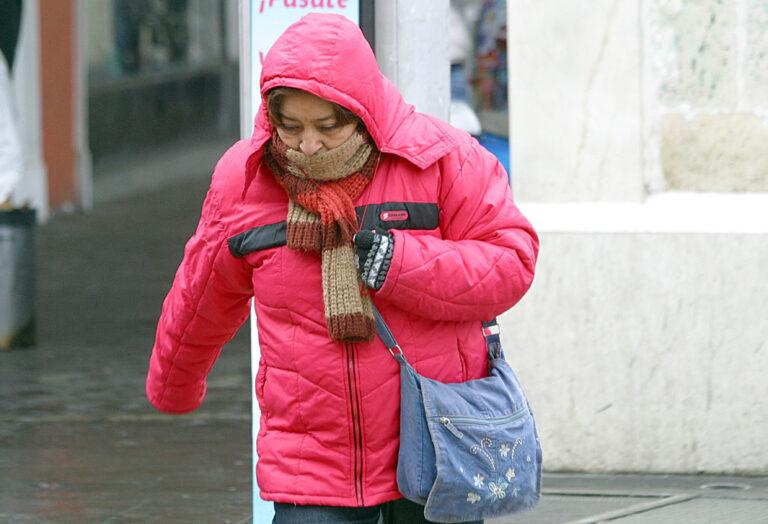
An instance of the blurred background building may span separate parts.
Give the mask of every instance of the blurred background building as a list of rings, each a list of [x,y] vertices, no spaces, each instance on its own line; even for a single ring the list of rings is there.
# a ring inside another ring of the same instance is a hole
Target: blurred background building
[[[199,165],[199,158],[189,158],[191,152],[215,155],[238,138],[239,121],[238,50],[237,2],[221,0],[87,0],[85,6],[87,51],[88,55],[87,86],[89,144],[94,164],[94,199],[133,188],[151,188],[157,178],[169,174],[168,169],[146,169],[129,177],[121,169],[127,164],[126,157],[135,155],[156,160],[161,165],[168,162],[186,162],[191,166]]]
[[[449,47],[451,102],[451,123],[475,135],[482,144],[496,155],[509,173],[509,126],[507,66],[507,11],[506,0],[451,0],[449,16]]]
[[[97,203],[159,185],[177,176],[179,170],[167,169],[168,163],[180,161],[194,166],[237,138],[239,113],[238,68],[238,0],[15,0],[11,3],[23,6],[19,52],[20,57],[14,77],[17,105],[26,109],[19,116],[25,141],[26,173],[17,192],[17,201],[32,204],[43,221],[50,211],[88,210]],[[478,137],[509,168],[506,44],[506,0],[452,0],[450,30],[452,121]],[[131,156],[139,156],[154,164],[137,172],[125,171]]]
[[[17,205],[27,203],[38,209],[38,216],[44,221],[50,212],[92,208],[93,203],[155,187],[185,170],[167,169],[169,163],[186,162],[191,166],[237,138],[239,126],[238,49],[238,0],[24,0],[21,4],[21,29],[13,78],[18,116],[26,152],[25,174],[17,192]],[[150,163],[137,172],[125,171],[131,157],[143,159]]]

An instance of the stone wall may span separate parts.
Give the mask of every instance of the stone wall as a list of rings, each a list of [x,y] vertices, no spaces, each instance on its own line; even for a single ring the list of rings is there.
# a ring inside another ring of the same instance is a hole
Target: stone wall
[[[588,471],[768,473],[768,448],[760,443],[768,433],[768,414],[761,399],[768,398],[768,289],[764,275],[768,256],[768,0],[596,0],[592,2],[508,0],[512,168],[515,199],[541,235],[541,252],[534,285],[523,301],[502,317],[502,335],[508,357],[528,390],[539,423],[546,469]]]
[[[528,297],[502,317],[502,335],[508,358],[526,388],[536,416],[547,470],[658,472],[694,473],[699,472],[766,474],[768,470],[768,451],[764,443],[768,428],[768,411],[765,406],[768,351],[765,314],[768,309],[768,280],[762,276],[768,264],[767,235],[544,232],[536,280]]]
[[[646,125],[646,147],[661,148],[660,163],[650,163],[646,176],[654,189],[727,192],[768,191],[768,3],[764,0],[650,0],[642,3],[641,15],[645,60],[644,78]]]

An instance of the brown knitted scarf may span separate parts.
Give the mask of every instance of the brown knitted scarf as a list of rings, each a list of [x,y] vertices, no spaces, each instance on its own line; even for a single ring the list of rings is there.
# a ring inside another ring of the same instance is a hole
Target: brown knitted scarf
[[[287,223],[287,246],[292,249],[320,253],[322,261],[322,281],[326,323],[331,339],[343,341],[358,341],[371,340],[375,331],[370,298],[360,281],[354,262],[353,236],[357,228],[354,201],[362,192],[373,176],[379,153],[368,135],[357,132],[341,145],[331,150],[309,156],[287,147],[275,133],[265,149],[265,161],[289,196]]]

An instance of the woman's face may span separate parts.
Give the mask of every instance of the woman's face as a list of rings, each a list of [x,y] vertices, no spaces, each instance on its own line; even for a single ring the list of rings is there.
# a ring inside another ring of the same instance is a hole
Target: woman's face
[[[284,95],[280,109],[280,114],[277,119],[281,123],[277,127],[278,134],[282,141],[289,147],[300,151],[309,156],[314,154],[332,149],[342,144],[354,133],[357,126],[356,122],[341,124],[337,119],[333,104],[310,93],[298,91]]]

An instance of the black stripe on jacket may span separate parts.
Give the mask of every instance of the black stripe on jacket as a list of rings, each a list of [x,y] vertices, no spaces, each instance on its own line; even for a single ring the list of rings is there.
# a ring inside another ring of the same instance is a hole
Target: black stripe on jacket
[[[436,229],[439,224],[439,207],[433,203],[395,202],[380,203],[357,207],[356,212],[360,229],[377,230],[401,229],[412,230],[429,230]],[[239,258],[255,251],[286,245],[286,221],[256,227],[227,239],[231,254]]]

